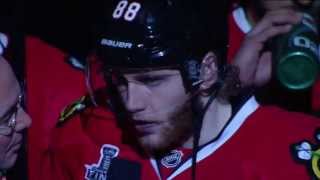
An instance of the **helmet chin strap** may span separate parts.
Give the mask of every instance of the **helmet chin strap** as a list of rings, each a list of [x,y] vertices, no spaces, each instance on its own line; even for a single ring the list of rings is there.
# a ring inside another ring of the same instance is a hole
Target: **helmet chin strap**
[[[192,105],[192,109],[195,114],[193,122],[193,128],[194,126],[193,135],[193,142],[192,161],[192,180],[195,180],[196,178],[196,164],[197,154],[199,147],[199,142],[201,134],[201,130],[205,114],[215,98],[217,97],[220,87],[221,89],[222,83],[221,81],[217,81],[212,87],[212,92],[210,93],[210,97],[203,108],[201,109],[200,110],[198,106],[197,108],[197,103],[193,102]],[[193,101],[196,101],[194,98]]]

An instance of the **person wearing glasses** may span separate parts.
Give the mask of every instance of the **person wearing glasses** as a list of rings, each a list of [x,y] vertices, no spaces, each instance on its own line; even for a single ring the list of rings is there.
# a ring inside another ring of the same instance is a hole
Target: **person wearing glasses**
[[[23,98],[23,92],[9,63],[0,55],[0,180],[6,179],[6,171],[12,167],[15,163],[17,159],[19,150],[22,146],[23,142],[23,131],[28,128],[31,124],[31,119],[27,113],[24,110],[21,105]]]

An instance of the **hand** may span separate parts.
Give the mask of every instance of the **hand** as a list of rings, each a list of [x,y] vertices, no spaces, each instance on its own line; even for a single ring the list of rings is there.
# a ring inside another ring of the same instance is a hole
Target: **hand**
[[[246,36],[244,40],[233,61],[233,65],[237,66],[240,70],[239,77],[243,87],[254,86],[260,86],[264,85],[271,79],[272,69],[272,53],[269,51],[263,51],[266,42],[277,35],[289,32],[294,24],[296,24],[300,22],[302,18],[302,14],[292,10],[284,9],[269,11],[265,15],[254,27]]]

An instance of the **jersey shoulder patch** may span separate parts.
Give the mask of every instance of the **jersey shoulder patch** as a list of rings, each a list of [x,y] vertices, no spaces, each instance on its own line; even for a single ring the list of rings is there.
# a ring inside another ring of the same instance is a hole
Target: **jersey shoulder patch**
[[[88,107],[90,107],[91,101],[89,96],[82,96],[82,97],[76,100],[70,104],[65,107],[60,113],[58,121],[57,126],[60,126],[66,122],[72,117],[77,114],[83,111]]]
[[[313,143],[307,140],[303,140],[293,145],[292,145],[291,149],[293,154],[294,159],[298,162],[305,165],[313,179],[320,179],[320,129],[317,129],[315,133],[315,137],[316,143]]]

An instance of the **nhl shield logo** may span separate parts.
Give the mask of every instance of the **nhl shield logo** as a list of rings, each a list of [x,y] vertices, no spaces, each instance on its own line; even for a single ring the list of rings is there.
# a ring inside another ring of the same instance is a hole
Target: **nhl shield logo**
[[[85,165],[86,170],[85,177],[86,180],[107,180],[107,173],[109,168],[111,164],[111,160],[119,155],[119,148],[113,145],[108,144],[104,144],[101,149],[100,152],[101,155],[100,156],[99,162],[96,164],[89,165]]]
[[[181,161],[183,155],[182,151],[174,150],[172,151],[167,155],[161,159],[161,164],[167,168],[172,168],[177,166]]]

